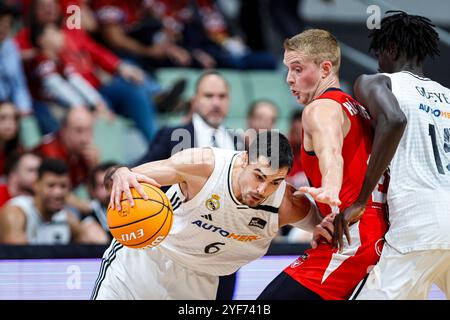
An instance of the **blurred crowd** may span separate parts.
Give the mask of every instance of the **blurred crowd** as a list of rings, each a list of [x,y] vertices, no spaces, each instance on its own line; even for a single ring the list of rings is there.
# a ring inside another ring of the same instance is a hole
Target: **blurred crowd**
[[[271,100],[254,100],[248,108],[247,129],[253,129],[240,134],[233,135],[223,126],[229,110],[230,85],[216,69],[231,68],[241,70],[261,69],[275,70],[279,61],[262,46],[248,44],[256,41],[233,31],[235,27],[214,0],[90,0],[0,0],[0,244],[58,244],[79,243],[106,244],[111,240],[105,216],[109,196],[103,185],[104,174],[115,162],[100,162],[101,154],[94,142],[94,123],[99,118],[112,122],[118,116],[130,119],[149,145],[146,155],[131,165],[168,158],[176,146],[172,138],[178,129],[188,133],[190,138],[183,147],[196,147],[211,146],[235,149],[244,148],[259,130],[276,128],[279,106]],[[196,68],[204,71],[197,81],[194,95],[188,102],[181,99],[187,83],[182,75],[168,87],[160,86],[154,72],[162,67]],[[21,144],[21,121],[30,116],[37,120],[42,139],[38,146],[28,149]],[[296,155],[299,155],[301,136],[301,110],[292,114],[289,138]],[[183,123],[175,127],[158,127],[159,114],[185,111]],[[311,236],[298,230],[283,229],[279,236],[282,241],[307,242]],[[298,187],[307,183],[297,156],[288,181]],[[80,197],[74,190],[80,187],[86,189],[87,197]],[[241,11],[249,10],[242,0]]]

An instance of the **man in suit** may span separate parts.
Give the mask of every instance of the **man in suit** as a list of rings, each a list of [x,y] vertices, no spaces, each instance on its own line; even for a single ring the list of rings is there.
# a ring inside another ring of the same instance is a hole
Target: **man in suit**
[[[192,119],[186,124],[174,127],[163,127],[157,133],[146,155],[138,161],[138,164],[169,158],[172,154],[187,148],[212,146],[221,148],[238,150],[244,148],[242,137],[227,130],[223,125],[229,109],[229,85],[222,75],[215,70],[204,72],[197,81],[196,85],[195,94],[191,101],[192,113]]]
[[[194,147],[204,147],[211,146],[221,148],[239,150],[243,150],[245,145],[241,136],[226,130],[223,123],[228,113],[229,107],[229,84],[219,72],[211,70],[201,74],[196,83],[195,94],[191,101],[192,115],[191,120],[186,124],[174,127],[163,127],[157,133],[146,155],[138,161],[138,164],[170,158],[172,154],[182,150]],[[232,300],[236,277],[236,273],[226,276],[220,277],[218,290],[216,300]]]

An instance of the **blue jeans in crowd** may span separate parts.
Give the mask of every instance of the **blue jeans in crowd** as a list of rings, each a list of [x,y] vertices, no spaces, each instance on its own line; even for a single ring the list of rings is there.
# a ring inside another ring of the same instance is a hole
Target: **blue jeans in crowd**
[[[44,135],[55,132],[59,129],[59,124],[58,122],[50,111],[47,102],[38,100],[34,100],[33,103],[34,116],[35,116],[39,126],[42,135]]]
[[[138,85],[130,82],[119,76],[114,76],[111,82],[101,87],[99,91],[107,103],[114,112],[125,117],[132,119],[137,127],[143,134],[147,142],[151,142],[157,128],[156,109],[152,99],[154,92],[150,92],[153,88],[147,80],[144,84]]]

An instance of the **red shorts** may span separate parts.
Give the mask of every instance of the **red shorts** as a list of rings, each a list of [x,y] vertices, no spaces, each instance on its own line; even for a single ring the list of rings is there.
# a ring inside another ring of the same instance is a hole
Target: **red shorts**
[[[378,262],[383,246],[383,237],[387,230],[387,224],[385,210],[372,208],[367,208],[360,221],[350,226],[351,245],[348,244],[344,236],[344,247],[342,253],[338,253],[330,244],[319,244],[317,248],[308,250],[288,267],[283,271],[305,287],[321,296],[324,300],[343,300],[348,299],[357,285],[368,273],[374,265]]]

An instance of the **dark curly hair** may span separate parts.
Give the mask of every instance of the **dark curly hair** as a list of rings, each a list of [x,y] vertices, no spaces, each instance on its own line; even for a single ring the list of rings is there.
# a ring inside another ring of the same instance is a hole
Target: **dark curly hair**
[[[404,55],[409,59],[416,59],[417,63],[422,63],[427,56],[433,58],[440,55],[440,51],[438,47],[439,38],[438,34],[435,30],[435,25],[428,18],[417,15],[410,15],[403,11],[387,11],[386,14],[395,13],[382,19],[380,29],[374,29],[369,36],[372,40],[370,46],[369,51],[383,50],[388,48],[392,42],[397,48],[397,53],[396,60],[400,55]]]

